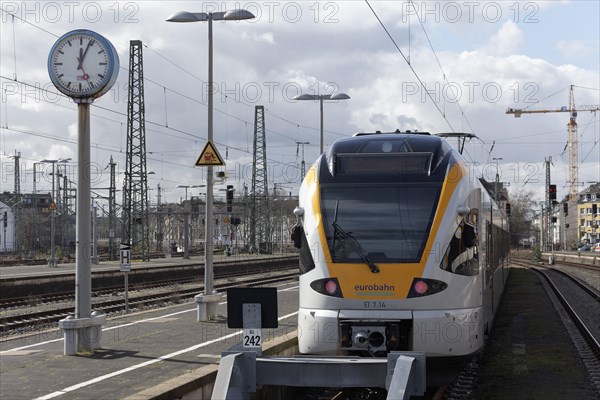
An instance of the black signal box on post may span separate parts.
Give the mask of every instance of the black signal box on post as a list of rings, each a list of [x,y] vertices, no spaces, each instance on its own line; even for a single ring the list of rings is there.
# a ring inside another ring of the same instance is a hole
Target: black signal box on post
[[[549,193],[549,199],[552,200],[556,200],[556,185],[552,184],[550,184],[548,189]]]
[[[233,201],[234,189],[233,185],[227,185],[226,192],[226,206],[227,212],[232,212],[232,205]]]

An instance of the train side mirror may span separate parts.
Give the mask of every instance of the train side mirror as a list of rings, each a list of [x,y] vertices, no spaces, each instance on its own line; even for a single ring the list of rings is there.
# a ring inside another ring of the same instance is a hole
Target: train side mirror
[[[291,238],[293,242],[294,247],[299,249],[301,248],[302,238],[303,234],[304,236],[304,231],[302,226],[298,224],[295,224],[292,229]]]
[[[473,247],[477,245],[477,236],[475,231],[475,227],[469,224],[464,224],[463,230],[462,233],[462,238],[464,242],[465,247],[469,248]]]

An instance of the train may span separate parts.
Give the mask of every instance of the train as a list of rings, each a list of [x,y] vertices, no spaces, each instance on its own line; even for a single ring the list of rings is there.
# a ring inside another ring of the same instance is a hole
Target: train
[[[300,259],[298,332],[299,352],[303,354],[384,357],[391,351],[423,351],[429,360],[467,359],[482,349],[484,337],[491,327],[508,274],[509,234],[506,210],[501,209],[460,153],[452,148],[444,138],[425,132],[410,131],[361,133],[335,141],[327,152],[322,154],[307,172],[299,190],[298,205],[294,211],[298,221],[291,233]]]

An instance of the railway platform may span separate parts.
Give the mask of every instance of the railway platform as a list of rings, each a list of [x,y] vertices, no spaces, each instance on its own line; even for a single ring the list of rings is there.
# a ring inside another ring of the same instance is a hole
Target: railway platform
[[[164,382],[187,374],[204,366],[212,366],[216,372],[221,353],[241,341],[241,330],[227,328],[225,302],[220,302],[218,310],[220,317],[213,322],[196,322],[196,304],[181,305],[129,315],[109,320],[103,329],[102,348],[92,354],[73,356],[63,356],[62,332],[56,330],[4,339],[0,344],[0,398],[13,400],[28,399],[123,399],[162,384],[160,391],[167,392]],[[295,337],[298,302],[297,283],[278,286],[278,303],[279,329],[264,329],[263,338],[266,346],[277,338]]]

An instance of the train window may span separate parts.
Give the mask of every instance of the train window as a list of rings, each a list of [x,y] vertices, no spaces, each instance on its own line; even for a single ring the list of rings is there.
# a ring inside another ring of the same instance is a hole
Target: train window
[[[384,171],[389,172],[412,173],[429,173],[431,169],[432,153],[422,152],[424,153],[402,153],[380,154],[369,153],[365,154],[337,154],[336,159],[337,161],[335,173],[360,172],[379,172]]]
[[[443,257],[440,267],[446,271],[466,276],[473,276],[479,274],[478,249],[478,240],[475,226],[462,221],[457,228]]]
[[[380,262],[391,263],[414,262],[419,261],[427,239],[437,204],[441,185],[435,184],[427,185],[407,185],[381,186],[371,185],[339,186],[323,186],[321,192],[323,223],[330,252],[334,262],[347,262],[351,263],[362,262],[361,253],[375,263]],[[343,231],[345,235],[334,235],[333,222]]]

